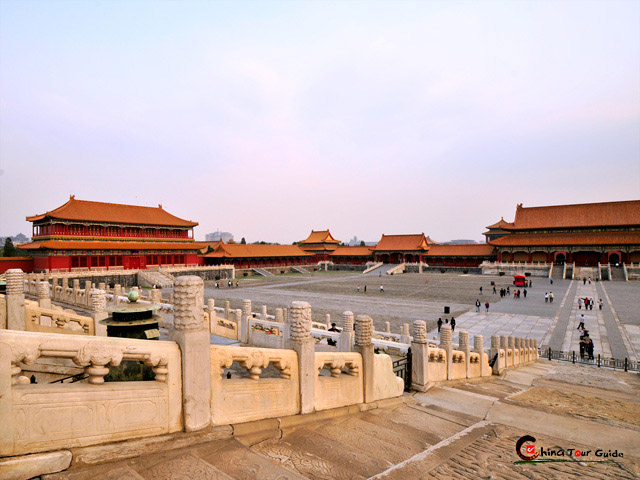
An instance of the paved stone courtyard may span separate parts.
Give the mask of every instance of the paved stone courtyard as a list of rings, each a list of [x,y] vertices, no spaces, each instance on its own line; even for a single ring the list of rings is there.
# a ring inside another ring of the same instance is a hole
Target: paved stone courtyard
[[[346,310],[371,315],[376,329],[382,330],[386,321],[390,322],[393,332],[398,332],[402,324],[418,319],[426,320],[430,339],[437,335],[436,320],[456,318],[456,331],[467,330],[473,335],[482,334],[487,340],[492,334],[520,336],[537,339],[541,346],[551,346],[554,350],[579,351],[579,332],[577,328],[582,313],[585,317],[585,325],[594,343],[594,354],[606,357],[637,359],[640,351],[640,318],[635,299],[640,297],[640,282],[595,282],[585,284],[581,281],[555,280],[552,286],[547,278],[531,277],[532,287],[527,288],[527,296],[516,299],[512,295],[502,298],[493,292],[491,282],[495,282],[497,290],[510,285],[512,277],[436,273],[389,275],[365,275],[355,272],[318,272],[311,275],[294,274],[271,277],[251,277],[238,279],[240,287],[230,289],[224,284],[218,289],[213,288],[213,282],[206,282],[205,296],[216,299],[218,304],[229,299],[232,308],[240,308],[242,299],[247,298],[252,300],[255,312],[264,304],[270,311],[296,300],[308,301],[312,305],[314,320],[323,322],[327,313],[339,324],[342,312]],[[593,310],[578,309],[577,298],[592,297],[596,303]],[[544,302],[545,292],[554,292],[554,302]],[[479,312],[474,311],[476,298],[483,304]],[[485,301],[490,302],[489,313],[485,312]],[[599,310],[597,302],[603,299],[603,310]],[[451,313],[444,315],[444,306],[449,306]],[[454,342],[458,337],[454,331]]]

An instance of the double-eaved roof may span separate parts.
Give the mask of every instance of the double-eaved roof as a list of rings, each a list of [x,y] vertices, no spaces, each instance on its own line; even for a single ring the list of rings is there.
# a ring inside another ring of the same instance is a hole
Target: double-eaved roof
[[[72,195],[68,202],[57,208],[42,214],[26,217],[26,221],[35,222],[48,218],[66,221],[78,221],[104,223],[178,227],[195,227],[199,223],[182,219],[169,213],[163,209],[161,204],[156,207],[151,207],[131,205],[78,200]]]
[[[534,207],[523,207],[521,203],[517,207],[514,223],[501,226],[506,230],[529,230],[544,229],[583,228],[634,226],[640,226],[640,200],[625,201]]]

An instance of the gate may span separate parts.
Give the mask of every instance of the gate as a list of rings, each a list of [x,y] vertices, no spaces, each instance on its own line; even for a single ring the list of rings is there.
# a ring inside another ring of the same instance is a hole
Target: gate
[[[410,348],[409,348],[406,356],[399,359],[393,362],[393,370],[396,375],[400,377],[404,380],[404,390],[409,392],[411,388],[412,360],[412,353]]]

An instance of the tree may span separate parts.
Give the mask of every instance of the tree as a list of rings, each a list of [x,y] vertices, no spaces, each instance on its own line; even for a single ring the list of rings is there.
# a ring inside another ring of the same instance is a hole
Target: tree
[[[243,237],[242,236],[240,243],[241,244],[246,244],[246,239]]]
[[[360,244],[361,248],[362,247],[366,246],[365,242],[363,241],[361,241]]]
[[[10,237],[7,237],[4,244],[3,251],[3,256],[6,257],[11,257],[16,256],[17,252],[15,247]]]

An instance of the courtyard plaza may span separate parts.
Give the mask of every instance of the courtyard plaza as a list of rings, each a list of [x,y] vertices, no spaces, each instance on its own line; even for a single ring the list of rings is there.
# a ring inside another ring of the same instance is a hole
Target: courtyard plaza
[[[292,418],[273,419],[215,428],[196,434],[172,434],[163,438],[132,440],[113,444],[73,449],[74,466],[69,471],[43,476],[43,480],[164,480],[180,478],[205,480],[220,479],[373,479],[444,479],[464,480],[472,478],[529,479],[636,479],[640,477],[640,445],[637,440],[640,429],[640,382],[636,374],[543,360],[478,381],[449,382],[433,386],[425,393],[405,393],[402,397],[379,403],[376,408],[342,409]],[[516,452],[516,442],[524,435],[533,435],[535,448],[564,452],[560,462],[540,463],[521,462]],[[602,457],[615,451],[617,456]]]
[[[467,330],[471,338],[475,335],[483,335],[488,346],[491,335],[504,335],[536,339],[542,348],[579,352],[580,333],[577,329],[582,312],[585,316],[585,325],[594,344],[594,354],[607,358],[627,358],[637,361],[640,348],[640,321],[635,300],[640,297],[640,282],[595,282],[583,284],[581,280],[554,279],[553,284],[545,277],[530,277],[533,287],[527,287],[527,297],[513,298],[512,276],[498,276],[432,272],[394,275],[364,275],[358,272],[317,272],[311,275],[292,274],[269,277],[239,277],[239,288],[228,288],[224,279],[219,289],[214,288],[214,282],[205,282],[205,297],[215,299],[218,307],[228,299],[232,308],[240,308],[243,299],[252,299],[253,311],[259,311],[263,304],[271,312],[296,300],[308,301],[312,305],[314,321],[324,322],[326,313],[340,326],[344,310],[370,315],[373,319],[376,330],[383,331],[386,322],[390,323],[392,332],[399,333],[402,325],[418,319],[426,321],[430,339],[437,339],[437,319],[457,319],[452,341],[457,342],[459,330]],[[594,310],[578,309],[577,299],[585,297],[593,298],[595,302]],[[503,298],[493,292],[493,281],[497,291],[509,285],[511,294]],[[554,302],[544,302],[545,292],[554,292]],[[475,304],[477,298],[481,304],[480,312],[476,312]],[[603,310],[599,310],[598,301],[603,298]],[[485,311],[485,301],[490,302],[489,313]],[[444,306],[450,307],[450,314],[444,314]],[[384,292],[380,292],[380,285],[384,285]]]

